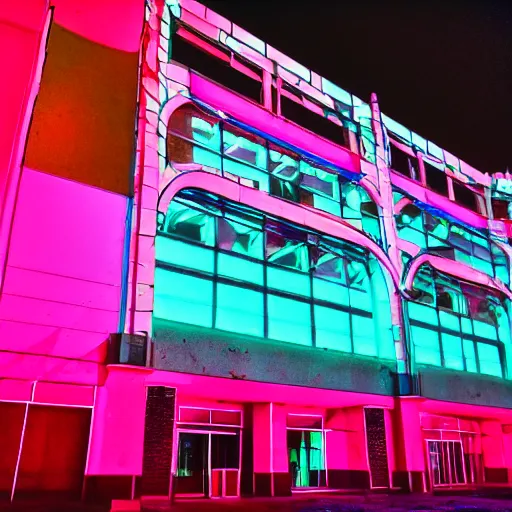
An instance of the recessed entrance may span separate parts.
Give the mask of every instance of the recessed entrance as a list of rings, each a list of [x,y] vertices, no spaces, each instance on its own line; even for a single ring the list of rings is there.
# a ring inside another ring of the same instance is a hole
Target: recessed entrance
[[[464,485],[467,483],[462,443],[459,441],[428,441],[428,450],[431,473],[433,487],[445,486]]]
[[[421,420],[424,433],[430,488],[435,488],[463,486],[470,486],[482,483],[482,460],[480,436],[478,423],[472,420],[438,416],[423,413]]]
[[[288,430],[287,436],[288,444],[290,472],[292,477],[292,488],[304,488],[319,487],[326,484],[322,481],[323,459],[323,447],[322,432],[303,430]]]
[[[178,453],[177,468],[174,479],[174,492],[176,497],[235,497],[239,495],[240,445],[240,438],[239,433],[229,432],[200,432],[180,431],[178,441]]]
[[[324,458],[325,452],[323,424],[323,417],[298,414],[288,414],[287,419],[287,439],[289,470],[291,478],[291,485],[292,489],[302,489],[324,487],[326,486],[326,474],[324,464]]]

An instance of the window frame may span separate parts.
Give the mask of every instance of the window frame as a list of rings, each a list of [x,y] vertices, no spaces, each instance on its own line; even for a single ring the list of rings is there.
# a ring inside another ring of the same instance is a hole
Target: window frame
[[[225,219],[227,214],[233,217],[231,209],[236,210],[236,206],[228,206],[214,213],[216,237],[214,247],[207,247],[193,239],[188,241],[191,245],[200,246],[206,250],[214,253],[215,260],[212,273],[162,261],[157,254],[157,267],[208,280],[213,283],[212,313],[211,326],[216,329],[217,289],[219,284],[236,286],[261,293],[263,300],[264,321],[263,337],[268,339],[269,325],[269,296],[276,296],[296,301],[310,308],[309,327],[312,348],[316,346],[315,307],[322,307],[348,314],[351,344],[350,351],[357,354],[353,324],[354,316],[377,321],[373,309],[373,293],[368,262],[370,255],[367,250],[362,248],[356,249],[343,240],[334,240],[298,226],[291,226],[284,222],[260,212],[257,215],[260,220],[266,244],[266,233],[269,225],[281,224],[286,232],[293,231],[300,234],[300,242],[306,244],[308,255],[308,268],[300,270],[292,269],[269,261],[265,251],[265,256],[262,260],[246,254],[219,247],[218,238],[218,219]],[[220,275],[218,271],[219,255],[227,254],[263,266],[263,283],[260,284]],[[313,248],[326,251],[332,249],[334,258],[340,258],[344,279],[337,281],[315,273]],[[351,289],[361,293],[360,287],[349,285],[348,274],[349,257],[351,262],[355,259],[364,265],[366,283],[364,290],[370,306],[364,310],[352,303]],[[299,292],[269,287],[268,278],[270,269],[277,269],[300,277],[307,281],[309,292],[301,295]],[[314,285],[314,281],[325,281],[337,287],[340,293],[340,301],[327,300],[323,297],[315,296]],[[184,241],[182,237],[178,237],[159,228],[158,236]],[[379,341],[375,338],[375,352],[379,353]],[[345,294],[349,302],[343,305],[342,298]],[[181,202],[182,198],[179,194],[173,201]],[[333,350],[344,351],[344,349],[329,348]],[[293,340],[282,340],[289,343]]]
[[[471,342],[475,356],[476,368],[476,373],[487,374],[481,371],[481,366],[478,354],[478,347],[480,343],[497,347],[500,360],[501,372],[501,378],[506,378],[506,357],[504,343],[500,338],[498,322],[493,325],[496,335],[495,341],[475,334],[475,321],[481,321],[472,316],[469,306],[469,297],[465,294],[472,289],[476,290],[475,295],[484,294],[495,296],[498,301],[500,295],[491,290],[458,280],[435,269],[426,263],[419,268],[415,276],[415,281],[423,273],[428,271],[432,277],[432,285],[435,291],[433,303],[422,302],[419,297],[403,302],[408,311],[409,326],[430,330],[437,333],[439,344],[440,366],[445,367],[445,351],[443,347],[443,333],[448,336],[459,337],[461,344],[463,371],[469,371],[465,351],[465,342]],[[467,305],[466,314],[444,308],[439,307],[437,293],[437,282],[440,279],[448,283],[458,282],[460,290]],[[428,322],[410,317],[410,310],[409,306],[411,303],[426,307],[436,312],[437,321],[435,325]],[[457,318],[458,330],[442,325],[442,314]],[[468,324],[468,321],[471,327],[471,334],[463,327],[463,323]],[[414,334],[409,330],[411,343],[415,345]],[[499,303],[506,313],[502,298]],[[413,283],[413,291],[415,290]]]

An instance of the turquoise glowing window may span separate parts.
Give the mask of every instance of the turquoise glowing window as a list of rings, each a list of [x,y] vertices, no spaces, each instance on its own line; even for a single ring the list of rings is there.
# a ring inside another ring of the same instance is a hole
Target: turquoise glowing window
[[[212,327],[213,282],[210,280],[166,270],[158,267],[155,272],[155,287],[154,316],[165,320],[182,322],[190,324],[208,327]]]
[[[428,249],[429,253],[451,259],[465,264],[492,277],[497,277],[508,285],[510,281],[510,274],[508,260],[505,254],[494,241],[490,240],[489,236],[472,231],[460,225],[452,223],[445,219],[437,217],[424,211],[414,204],[410,203],[405,205],[395,217],[399,237],[416,245],[421,249]],[[395,204],[406,196],[394,191],[394,200]]]
[[[154,317],[160,321],[179,322],[222,330],[244,335],[338,351],[390,358],[395,358],[393,342],[389,298],[384,277],[376,260],[361,248],[305,229],[200,191],[191,189],[182,192],[171,202],[167,214],[159,222],[156,244],[155,302]],[[371,278],[369,268],[374,268]]]
[[[215,325],[219,329],[262,337],[264,334],[264,295],[260,292],[255,291],[238,286],[234,286],[220,283],[217,286],[216,318]]]
[[[413,294],[416,301],[407,303],[411,339],[414,346],[415,360],[419,363],[435,365],[457,370],[485,373],[502,377],[502,365],[499,347],[502,342],[508,342],[510,338],[509,320],[499,294],[495,292],[453,279],[434,270],[425,264],[419,269],[413,284]]]
[[[290,299],[271,294],[267,295],[268,303],[268,333],[269,337],[277,340],[287,341],[304,345],[311,345],[311,309],[308,303]]]

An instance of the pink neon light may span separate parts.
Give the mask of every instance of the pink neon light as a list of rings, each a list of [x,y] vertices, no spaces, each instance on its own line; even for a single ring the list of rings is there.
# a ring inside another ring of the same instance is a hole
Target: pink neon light
[[[395,215],[399,214],[407,205],[412,204],[413,204],[413,201],[406,197],[402,197],[394,206],[394,211]]]
[[[32,383],[26,380],[22,380],[8,379],[2,378],[0,381],[0,400],[5,401],[30,401],[31,397],[32,389]]]
[[[181,16],[181,20],[188,25],[197,30],[201,33],[212,39],[216,41],[219,39],[220,32],[219,28],[216,27],[205,21],[205,20],[186,10],[183,10]],[[205,9],[203,6],[203,11]]]

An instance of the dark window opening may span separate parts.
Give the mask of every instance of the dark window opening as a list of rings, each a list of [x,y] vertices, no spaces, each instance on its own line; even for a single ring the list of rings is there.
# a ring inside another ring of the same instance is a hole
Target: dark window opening
[[[242,95],[259,103],[261,102],[262,85],[261,82],[254,80],[243,73],[232,68],[229,63],[223,61],[209,54],[178,36],[172,38],[172,48],[171,55],[172,59],[182,64],[224,86]],[[245,66],[249,67],[244,61]]]
[[[444,172],[438,169],[432,165],[425,161],[424,161],[426,177],[427,186],[434,191],[444,196],[448,197],[448,188],[447,177]]]
[[[493,217],[496,219],[509,219],[508,208],[508,202],[503,200],[496,199],[492,199],[492,203]]]
[[[390,144],[391,162],[391,168],[395,171],[407,177],[417,180],[419,175],[415,165],[416,159],[407,154],[392,144]]]
[[[303,105],[299,104],[281,94],[281,115],[287,119],[337,144],[347,147],[347,139],[344,132],[344,128],[313,112],[308,109]]]
[[[454,311],[453,303],[452,298],[448,292],[438,292],[437,297],[437,305],[440,309],[444,309],[450,311]]]
[[[213,434],[211,437],[211,465],[212,469],[238,469],[239,465],[239,435],[227,435]]]
[[[463,185],[453,180],[453,186],[454,192],[455,202],[475,212],[480,213],[478,206],[477,198],[475,193],[470,190]]]

